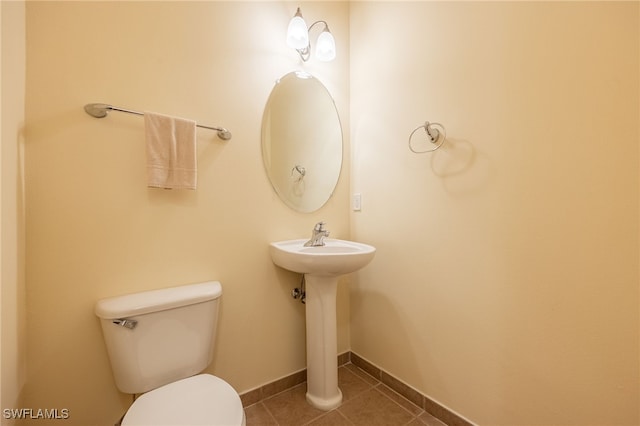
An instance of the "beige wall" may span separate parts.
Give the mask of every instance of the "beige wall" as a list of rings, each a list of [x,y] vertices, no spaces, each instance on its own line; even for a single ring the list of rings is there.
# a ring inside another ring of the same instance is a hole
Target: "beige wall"
[[[276,269],[268,255],[269,241],[307,237],[314,223],[324,219],[335,237],[349,237],[348,196],[350,170],[346,163],[334,197],[320,211],[310,214],[293,213],[277,198],[265,174],[260,152],[260,129],[263,108],[277,77],[301,67],[297,54],[284,44],[285,30],[297,4],[281,2],[27,2],[27,145],[26,149],[28,294],[28,407],[69,408],[69,425],[114,424],[128,406],[130,398],[116,392],[93,305],[99,298],[131,292],[214,279],[222,282],[223,294],[215,360],[208,371],[228,380],[240,393],[305,368],[304,306],[290,297],[291,289],[299,284],[299,275]],[[82,107],[90,101],[193,118],[204,124],[226,126],[234,135],[228,143],[217,139],[214,131],[198,130],[198,188],[195,192],[146,189],[143,119],[115,112],[100,120],[87,116]],[[303,67],[323,81],[335,98],[345,129],[345,160],[349,159],[348,58],[348,7],[346,3],[304,3],[305,18],[328,20],[338,43],[339,58],[330,65],[313,61]],[[339,350],[349,350],[347,291],[343,284],[340,294]]]
[[[0,114],[1,140],[0,160],[1,202],[0,214],[1,254],[0,269],[1,273],[0,306],[1,313],[0,366],[1,385],[0,390],[0,409],[21,407],[21,391],[26,379],[26,348],[24,254],[24,213],[23,209],[22,160],[23,138],[25,75],[25,7],[23,2],[0,2],[1,78],[0,92],[1,98]],[[1,419],[2,424],[10,424],[9,420]]]
[[[638,253],[639,37],[638,3],[580,2],[420,2],[406,3],[353,2],[350,9],[351,51],[352,191],[362,193],[362,212],[352,214],[352,235],[379,248],[374,262],[359,274],[350,296],[352,350],[474,422],[495,425],[542,425],[561,424],[638,425],[639,419]],[[444,123],[450,140],[435,154],[413,155],[406,146],[409,133],[426,120]]]
[[[268,241],[306,236],[315,221],[327,220],[333,236],[354,238],[378,246],[376,259],[339,293],[339,350],[352,350],[478,424],[638,424],[639,235],[638,218],[639,60],[638,3],[438,3],[303,3],[305,18],[328,20],[338,43],[338,60],[328,65],[315,62],[304,67],[321,79],[336,99],[349,149],[336,194],[320,212],[303,215],[288,210],[272,191],[261,164],[259,139],[262,110],[276,78],[300,66],[296,57],[282,42],[284,29],[297,4],[261,2],[27,2],[26,133],[28,378],[25,406],[70,408],[70,425],[113,424],[131,401],[115,390],[93,305],[101,297],[209,279],[221,280],[224,291],[216,357],[209,370],[244,391],[304,367],[304,307],[288,296],[300,277],[275,268],[268,259]],[[223,143],[208,131],[199,130],[199,188],[196,192],[160,191],[145,189],[142,119],[117,112],[99,121],[81,111],[89,101],[185,116],[231,129],[234,139]],[[5,362],[23,366],[23,358],[6,341],[6,292],[21,292],[5,281],[6,241],[2,240],[2,404],[20,388],[20,378],[6,380]],[[450,141],[436,154],[414,155],[406,147],[409,132],[426,120],[443,122]],[[6,176],[21,168],[5,153],[5,87],[3,83],[2,220],[5,233]],[[363,193],[363,210],[348,216],[350,191]],[[20,318],[19,305],[8,318]],[[3,43],[3,80],[7,62]]]

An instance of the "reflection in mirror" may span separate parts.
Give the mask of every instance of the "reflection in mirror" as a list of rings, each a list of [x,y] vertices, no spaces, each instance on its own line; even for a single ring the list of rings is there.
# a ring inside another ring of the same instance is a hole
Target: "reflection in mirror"
[[[338,114],[334,101],[326,88],[319,80],[307,73],[299,71],[289,73],[278,80],[268,99],[263,116],[262,129],[262,151],[265,168],[272,185],[279,196],[289,207],[300,212],[313,212],[323,206],[331,196],[339,178],[342,162],[342,132]]]

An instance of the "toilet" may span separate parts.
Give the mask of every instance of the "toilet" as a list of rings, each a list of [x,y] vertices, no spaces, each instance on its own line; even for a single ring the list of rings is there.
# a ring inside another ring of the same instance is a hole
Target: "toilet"
[[[239,395],[227,382],[213,375],[201,373],[212,362],[217,320],[219,299],[222,293],[221,283],[214,281],[149,291],[98,300],[94,313],[99,317],[116,385],[121,392],[141,395],[133,403],[122,420],[121,426],[167,426],[172,425],[243,426],[247,423]]]

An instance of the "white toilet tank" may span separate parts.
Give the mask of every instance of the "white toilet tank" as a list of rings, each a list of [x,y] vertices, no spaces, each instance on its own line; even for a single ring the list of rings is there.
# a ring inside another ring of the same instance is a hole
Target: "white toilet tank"
[[[97,302],[95,312],[100,319],[110,361],[116,384],[120,391],[133,394],[142,393],[177,380],[197,374],[206,368],[212,360],[217,319],[219,298],[222,293],[221,283],[215,281],[149,291],[104,299]]]

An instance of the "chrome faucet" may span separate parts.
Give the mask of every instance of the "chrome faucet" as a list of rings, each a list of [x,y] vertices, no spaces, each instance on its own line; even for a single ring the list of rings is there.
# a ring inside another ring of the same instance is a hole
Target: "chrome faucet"
[[[324,238],[329,236],[329,231],[324,228],[325,222],[319,222],[313,227],[311,239],[304,244],[305,247],[310,247],[325,246]]]

